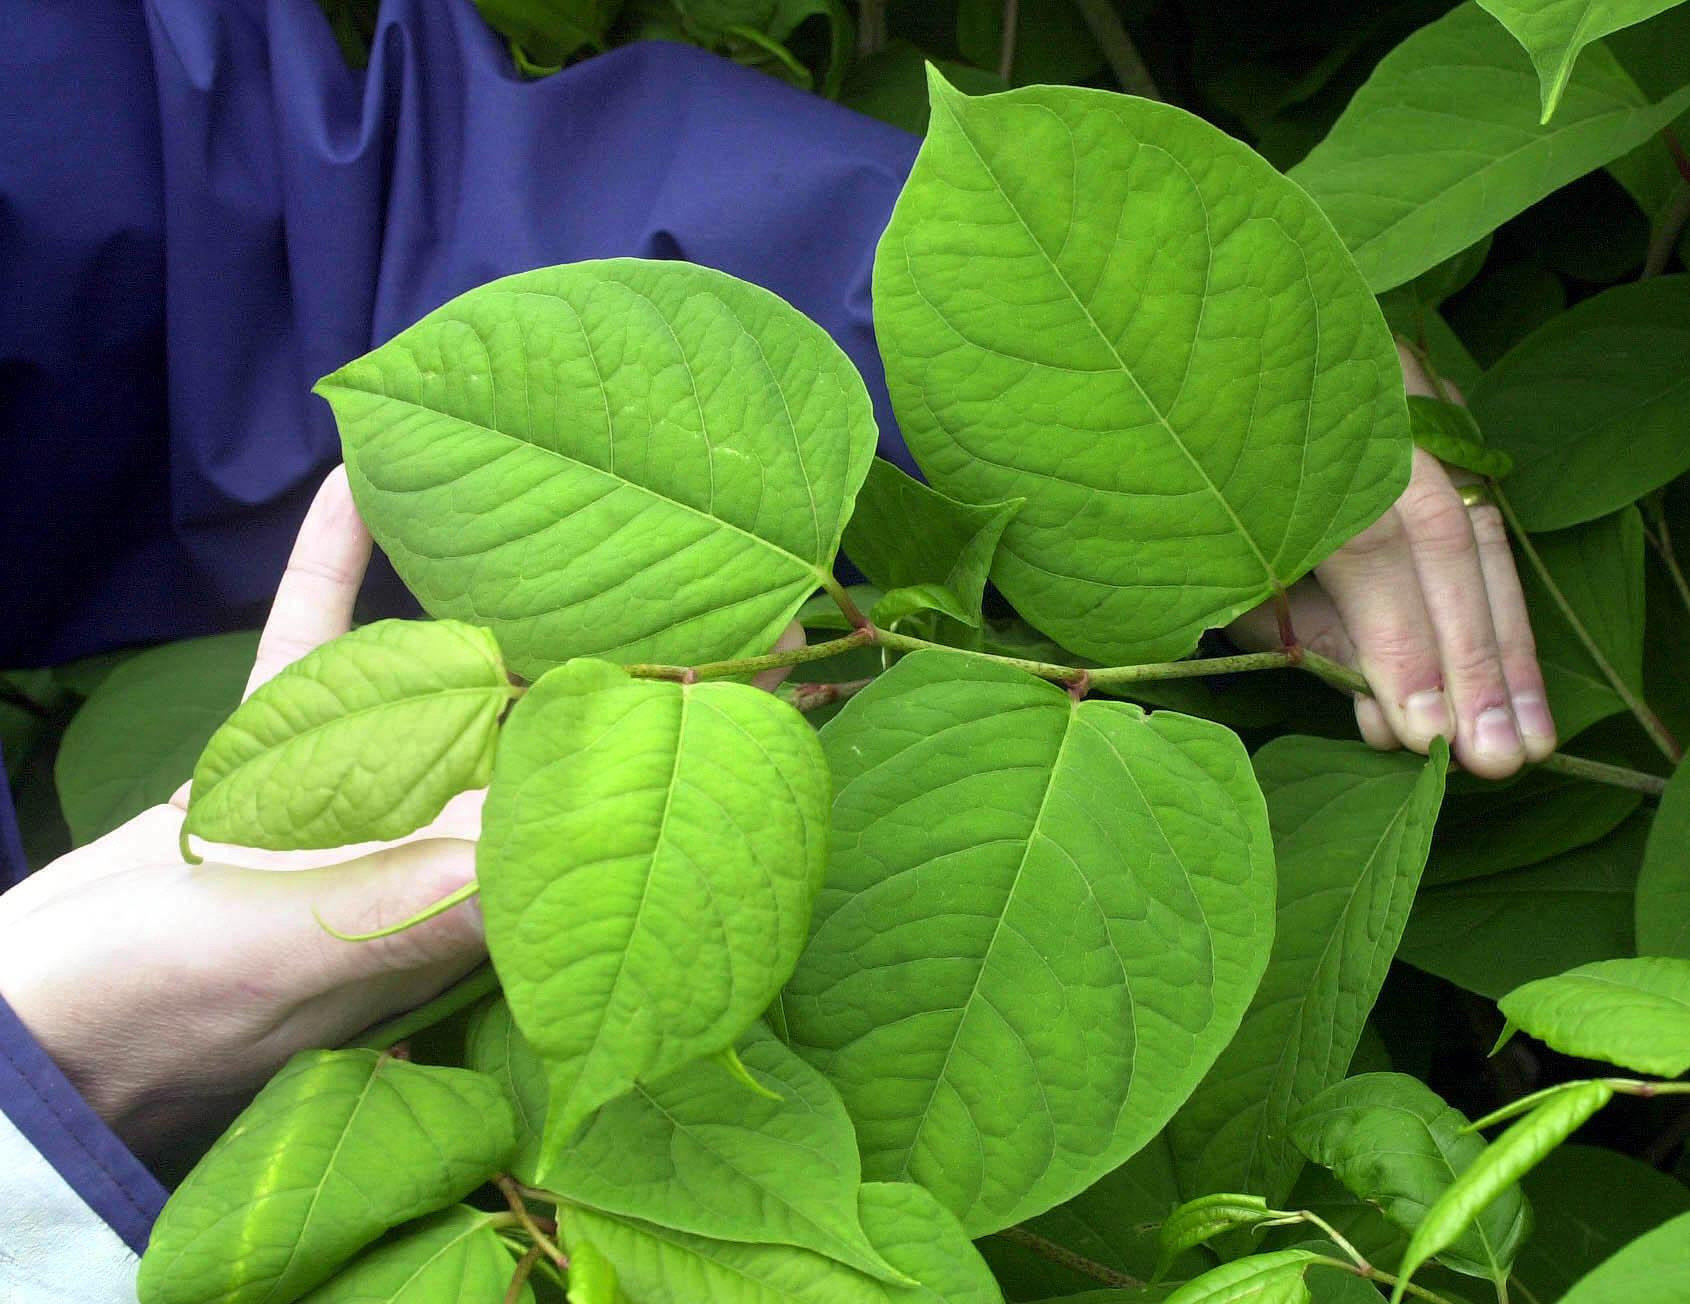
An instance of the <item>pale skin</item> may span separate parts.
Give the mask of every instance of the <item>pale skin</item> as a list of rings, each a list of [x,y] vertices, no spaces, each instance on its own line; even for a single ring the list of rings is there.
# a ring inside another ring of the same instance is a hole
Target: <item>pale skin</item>
[[[482,923],[473,898],[404,932],[370,942],[338,941],[317,918],[346,933],[368,932],[411,917],[473,880],[481,793],[456,798],[433,824],[400,843],[280,856],[207,846],[203,865],[182,864],[177,841],[189,794],[186,789],[45,868],[0,898],[0,993],[90,1103],[144,1160],[169,1155],[191,1137],[209,1138],[293,1053],[340,1044],[381,1020],[431,998],[485,959]],[[1410,485],[1388,515],[1340,549],[1290,594],[1293,627],[1304,645],[1363,671],[1379,696],[1357,699],[1358,727],[1370,745],[1423,751],[1442,733],[1465,769],[1502,778],[1552,752],[1556,740],[1513,560],[1495,507],[1463,505],[1454,473],[1417,449]],[[339,468],[327,478],[304,521],[262,637],[248,693],[291,662],[347,631],[372,546]],[[1247,646],[1278,646],[1277,613],[1265,606],[1237,620],[1228,632]],[[1404,355],[1410,392],[1432,393],[1423,371]],[[795,647],[803,638],[795,625],[776,646]],[[788,672],[777,669],[758,677],[770,689]]]

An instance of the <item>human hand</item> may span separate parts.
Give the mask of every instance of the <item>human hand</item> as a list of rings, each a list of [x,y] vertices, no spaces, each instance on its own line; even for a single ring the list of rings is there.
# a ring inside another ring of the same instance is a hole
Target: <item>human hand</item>
[[[1404,746],[1424,753],[1435,736],[1450,737],[1457,762],[1482,778],[1503,778],[1553,752],[1556,738],[1525,604],[1501,514],[1492,503],[1464,504],[1459,487],[1479,478],[1447,466],[1416,446],[1410,483],[1391,510],[1342,547],[1288,592],[1292,626],[1302,646],[1362,671],[1377,695],[1356,699],[1356,716],[1363,739],[1381,750]],[[1267,604],[1241,616],[1227,631],[1245,647],[1268,648],[1279,644],[1276,612]],[[1398,347],[1409,393],[1435,397],[1435,390],[1417,359]]]

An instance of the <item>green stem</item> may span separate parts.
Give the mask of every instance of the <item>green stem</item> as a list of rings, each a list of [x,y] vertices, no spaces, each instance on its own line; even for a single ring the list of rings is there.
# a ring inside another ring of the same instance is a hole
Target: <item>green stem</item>
[[[1530,537],[1521,524],[1508,498],[1494,480],[1488,480],[1487,485],[1525,557],[1592,660],[1615,693],[1631,712],[1651,739],[1674,765],[1683,758],[1682,749],[1658,717],[1625,681],[1605,655],[1556,583]]]
[[[1640,279],[1646,279],[1659,275],[1665,269],[1690,218],[1690,180],[1680,180],[1676,189],[1655,222]]]
[[[1690,585],[1677,560],[1669,525],[1658,494],[1648,499],[1648,510],[1654,521],[1655,529],[1648,536],[1687,610],[1690,611]]]
[[[1163,98],[1141,55],[1110,0],[1073,0],[1103,53],[1123,92],[1159,101]]]
[[[1128,1274],[1099,1263],[1016,1224],[1000,1230],[997,1234],[1003,1239],[1022,1246],[1043,1258],[1110,1286],[1123,1289],[1142,1289],[1145,1283]]]
[[[1347,1261],[1323,1255],[1315,1255],[1310,1262],[1343,1270],[1369,1281],[1375,1281],[1388,1286],[1397,1286],[1399,1282],[1398,1276],[1370,1266],[1365,1270]],[[1401,1282],[1404,1291],[1431,1304],[1455,1304],[1450,1300],[1410,1281]]]
[[[1665,791],[1667,780],[1663,777],[1594,760],[1557,752],[1545,758],[1538,766],[1542,770],[1627,789],[1658,797]]]
[[[1316,1227],[1354,1261],[1355,1265],[1368,1275],[1372,1275],[1374,1270],[1372,1265],[1353,1243],[1343,1236],[1328,1222],[1310,1210],[1298,1210],[1298,1218]]]
[[[868,56],[884,51],[887,38],[885,14],[887,0],[860,0],[857,33],[858,37],[857,50],[859,56]]]
[[[625,666],[624,670],[632,677],[672,680],[686,682],[741,676],[825,659],[875,642],[877,633],[872,627],[865,626],[844,637],[781,652],[709,663],[695,667],[661,664],[637,664]]]
[[[1019,0],[1003,0],[1002,19],[1002,30],[998,73],[1005,83],[1011,83],[1014,68],[1019,19]]]
[[[499,979],[490,964],[485,963],[426,1003],[373,1027],[349,1043],[347,1047],[385,1050],[423,1030],[429,1028],[475,1003],[499,988]]]
[[[559,1268],[568,1269],[568,1258],[556,1244],[537,1223],[528,1209],[517,1183],[508,1175],[501,1175],[493,1182],[505,1197],[511,1211],[536,1248],[544,1252]]]

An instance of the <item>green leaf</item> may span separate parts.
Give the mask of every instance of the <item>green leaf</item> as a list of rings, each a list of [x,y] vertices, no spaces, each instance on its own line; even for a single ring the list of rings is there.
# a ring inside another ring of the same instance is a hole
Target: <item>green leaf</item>
[[[838,784],[833,812],[835,849],[811,941],[782,999],[793,1045],[838,1086],[857,1126],[866,1174],[928,1185],[976,1237],[1018,1221],[1075,1194],[1138,1150],[1156,1133],[1235,1029],[1267,954],[1271,921],[1271,852],[1259,793],[1236,735],[1210,723],[1103,700],[1074,704],[1062,690],[1011,668],[937,651],[909,655],[850,702],[821,735]]]
[[[1523,983],[1560,972],[1571,964],[1633,954],[1633,898],[1649,817],[1637,813],[1600,841],[1524,869],[1421,890],[1398,954],[1410,964],[1493,1000]]]
[[[277,850],[334,847],[356,842],[398,838],[429,823],[458,792],[485,786],[491,774],[499,717],[513,695],[495,641],[486,631],[461,623],[385,620],[353,631],[310,652],[258,688],[211,738],[197,762],[182,838],[197,836],[208,840]]]
[[[1278,866],[1278,902],[1272,958],[1238,1034],[1172,1123],[1170,1134],[1184,1191],[1249,1190],[1278,1205],[1289,1192],[1304,1161],[1287,1137],[1289,1121],[1308,1101],[1344,1077],[1403,931],[1428,852],[1448,764],[1447,746],[1437,744],[1431,758],[1377,752],[1359,743],[1291,736],[1270,743],[1255,756],[1255,770],[1266,798]]]
[[[614,1264],[622,1289],[640,1304],[697,1304],[701,1300],[762,1304],[1001,1304],[1002,1297],[984,1264],[955,1221],[924,1189],[908,1184],[869,1183],[859,1189],[860,1222],[883,1257],[918,1285],[904,1287],[881,1282],[815,1253],[790,1246],[717,1241],[567,1205],[562,1212],[562,1230],[570,1245],[584,1236]]]
[[[1690,763],[1679,763],[1663,795],[1649,833],[1636,892],[1636,936],[1639,954],[1690,959]]]
[[[528,57],[544,65],[561,65],[585,47],[602,50],[607,28],[621,7],[621,0],[475,0],[477,9],[489,27],[517,43]]]
[[[1611,288],[1552,318],[1520,343],[1487,372],[1470,396],[1471,407],[1491,446],[1511,454],[1517,467],[1506,488],[1523,525],[1530,531],[1558,530],[1614,513],[1690,468],[1690,443],[1683,434],[1690,417],[1690,275],[1663,276]]]
[[[1644,534],[1640,513],[1629,505],[1616,514],[1569,529],[1532,537],[1543,563],[1579,621],[1623,681],[1638,694],[1642,694],[1645,608]],[[1563,742],[1626,707],[1532,567],[1522,564],[1519,569],[1552,711]]]
[[[1304,1250],[1290,1249],[1245,1257],[1217,1267],[1192,1280],[1166,1297],[1166,1304],[1307,1304],[1311,1297],[1303,1276],[1316,1255]]]
[[[1594,40],[1640,22],[1678,4],[1681,0],[1478,0],[1482,7],[1504,25],[1530,56],[1539,78],[1542,104],[1541,123],[1547,123],[1555,113],[1567,87],[1580,52]]]
[[[1290,174],[1326,210],[1376,293],[1403,283],[1459,252],[1561,186],[1635,148],[1690,105],[1690,87],[1652,106],[1604,47],[1593,46],[1569,79],[1554,125],[1540,125],[1535,105],[1537,79],[1527,55],[1507,32],[1474,3],[1466,3],[1411,35],[1380,62],[1325,138]],[[1501,442],[1482,413],[1479,421],[1494,444]]]
[[[1203,1196],[1180,1205],[1161,1226],[1158,1238],[1160,1255],[1155,1277],[1163,1277],[1179,1255],[1227,1232],[1252,1228],[1279,1216],[1278,1212],[1270,1210],[1263,1197],[1243,1194],[1218,1193]]]
[[[1464,1130],[1469,1120],[1415,1078],[1395,1073],[1373,1073],[1350,1078],[1322,1092],[1292,1119],[1290,1135],[1299,1150],[1332,1171],[1354,1195],[1376,1205],[1394,1225],[1413,1234],[1437,1200],[1486,1150],[1484,1138]],[[1510,1189],[1487,1208],[1438,1255],[1446,1267],[1494,1281],[1504,1279],[1532,1229],[1531,1210],[1520,1190]]]
[[[1529,983],[1504,996],[1498,1005],[1511,1023],[1564,1054],[1604,1061],[1639,1072],[1673,1078],[1690,1070],[1690,958],[1639,957],[1599,961]]]
[[[896,1283],[901,1280],[870,1245],[858,1221],[857,1193],[862,1181],[854,1131],[840,1098],[826,1080],[759,1024],[739,1042],[739,1056],[754,1081],[776,1094],[773,1099],[751,1094],[721,1066],[709,1060],[695,1061],[604,1106],[550,1169],[546,1187],[597,1210],[719,1240],[786,1244],[802,1247]]]
[[[1398,1268],[1399,1281],[1392,1295],[1392,1304],[1400,1304],[1408,1278],[1426,1261],[1457,1242],[1467,1228],[1491,1204],[1511,1191],[1524,1175],[1612,1098],[1612,1089],[1602,1082],[1585,1082],[1554,1095],[1512,1125],[1459,1174],[1421,1218]]]
[[[373,1051],[307,1051],[293,1058],[203,1157],[171,1196],[152,1231],[136,1282],[141,1304],[196,1304],[214,1298],[229,1304],[287,1304],[328,1278],[342,1263],[390,1228],[456,1203],[499,1170],[515,1144],[513,1119],[495,1083],[471,1071],[411,1064]]]
[[[825,333],[771,293],[702,266],[610,259],[522,273],[471,290],[317,385],[336,412],[355,498],[376,539],[431,614],[472,620],[493,628],[511,666],[529,679],[573,656],[602,655],[620,660],[693,663],[766,651],[807,596],[825,580],[877,439],[870,399],[850,361]]]
[[[1561,1304],[1676,1304],[1690,1295],[1690,1213],[1683,1213],[1618,1250],[1614,1255],[1578,1281],[1562,1299]]]
[[[872,464],[844,536],[845,552],[870,580],[888,592],[913,586],[938,586],[952,595],[948,606],[939,598],[928,607],[978,628],[985,583],[1003,530],[1025,502],[1021,499],[979,506],[957,501],[911,478],[891,463],[876,459]]]
[[[963,502],[1028,501],[1005,529],[992,577],[1026,619],[1068,648],[1106,662],[1152,661],[1185,655],[1204,628],[1222,624],[1296,579],[1386,509],[1405,485],[1411,452],[1398,360],[1378,309],[1325,220],[1303,194],[1244,146],[1194,117],[1163,104],[1077,88],[1037,87],[984,98],[963,97],[934,76],[934,120],[876,255],[876,324],[898,422],[931,485]]]
[[[516,1179],[531,1185],[538,1184],[538,1167],[550,1088],[544,1063],[524,1039],[511,1014],[508,1002],[501,995],[484,1002],[472,1015],[465,1035],[464,1066],[492,1078],[501,1088],[515,1115],[518,1145],[506,1168]]]
[[[1584,1274],[1629,1243],[1666,1220],[1690,1210],[1690,1188],[1629,1155],[1596,1146],[1565,1145],[1551,1154],[1521,1182],[1532,1201],[1537,1229],[1520,1254],[1516,1269],[1540,1299],[1558,1299]]]
[[[1542,771],[1528,773],[1511,785],[1469,795],[1445,797],[1423,883],[1428,887],[1496,874],[1537,864],[1601,839],[1617,827],[1641,805],[1641,793]]]
[[[94,688],[65,730],[54,768],[54,780],[65,818],[78,845],[95,840],[151,806],[163,803],[192,775],[195,761],[213,734],[239,703],[256,654],[257,631],[246,631],[168,644],[139,653],[114,669]],[[6,759],[15,771],[22,758],[9,752]]]
[[[308,1295],[304,1304],[438,1304],[446,1300],[502,1300],[515,1270],[515,1260],[490,1223],[493,1215],[461,1204],[404,1229],[360,1255],[334,1277]],[[533,1304],[533,1292],[525,1287],[518,1298],[526,1304]]]
[[[1415,443],[1445,463],[1488,477],[1506,477],[1511,471],[1514,463],[1506,454],[1486,447],[1482,433],[1468,408],[1452,402],[1410,394],[1408,401],[1412,436]]]
[[[504,729],[476,859],[489,948],[517,1024],[549,1069],[550,1111],[539,1167],[542,1182],[588,1114],[620,1093],[731,1045],[771,1002],[805,942],[812,902],[827,864],[829,777],[815,734],[800,715],[770,695],[742,684],[639,681],[603,662],[577,661],[545,675],[518,704]]]
[[[579,1237],[570,1244],[568,1279],[568,1304],[617,1304],[622,1300],[614,1267],[606,1257],[590,1242]]]

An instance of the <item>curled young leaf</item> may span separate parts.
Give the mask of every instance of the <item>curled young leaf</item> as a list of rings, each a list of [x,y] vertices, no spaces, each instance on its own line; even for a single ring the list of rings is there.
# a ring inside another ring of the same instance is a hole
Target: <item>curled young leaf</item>
[[[1501,999],[1500,1008],[1511,1023],[1560,1052],[1582,1058],[1601,1060],[1638,1072],[1674,1078],[1690,1070],[1690,959],[1671,957],[1638,957],[1599,961],[1526,984]]]
[[[489,782],[500,715],[513,694],[495,642],[487,631],[462,623],[385,620],[358,629],[312,651],[259,687],[212,736],[195,767],[189,809],[181,830],[184,847],[189,836],[274,850],[335,847],[355,842],[399,838],[429,823],[453,795]]]
[[[1269,1209],[1265,1200],[1258,1196],[1217,1192],[1183,1203],[1170,1214],[1159,1230],[1158,1239],[1160,1255],[1155,1277],[1161,1278],[1179,1255],[1229,1231],[1251,1228],[1278,1217],[1278,1213]]]

